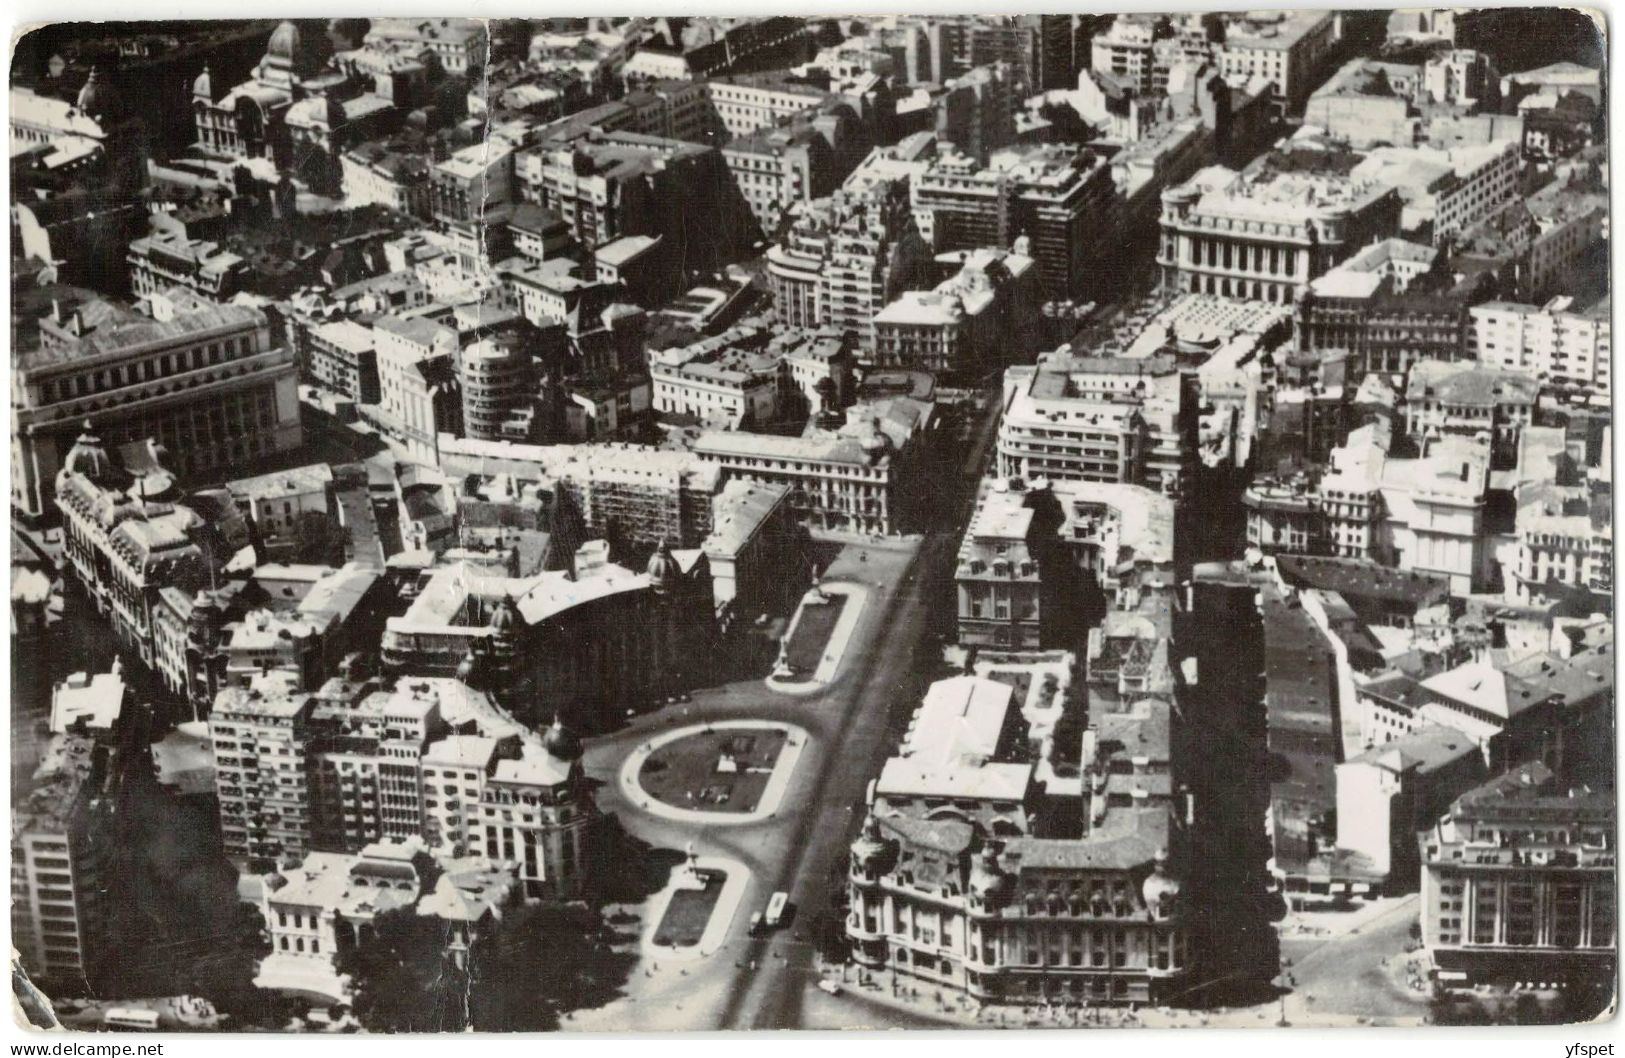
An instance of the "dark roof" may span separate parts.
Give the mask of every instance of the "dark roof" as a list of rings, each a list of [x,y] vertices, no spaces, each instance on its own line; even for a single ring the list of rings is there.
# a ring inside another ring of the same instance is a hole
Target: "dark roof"
[[[1386,567],[1366,560],[1294,555],[1281,555],[1276,558],[1277,571],[1289,586],[1335,591],[1347,598],[1363,598],[1406,603],[1419,607],[1447,599],[1450,593],[1448,579],[1441,575]]]

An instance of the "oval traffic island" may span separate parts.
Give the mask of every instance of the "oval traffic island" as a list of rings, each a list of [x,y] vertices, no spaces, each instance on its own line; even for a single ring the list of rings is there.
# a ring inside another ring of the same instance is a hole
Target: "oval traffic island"
[[[656,816],[711,825],[751,823],[771,816],[776,810],[808,736],[805,730],[794,725],[769,721],[736,720],[695,725],[668,732],[641,745],[628,758],[621,770],[622,793],[636,806]]]

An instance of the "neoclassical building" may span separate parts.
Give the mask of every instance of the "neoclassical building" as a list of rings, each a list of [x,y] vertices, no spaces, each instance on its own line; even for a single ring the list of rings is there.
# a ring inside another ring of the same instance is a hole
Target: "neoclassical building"
[[[1160,267],[1164,289],[1290,304],[1309,282],[1368,244],[1396,233],[1402,204],[1396,191],[1385,185],[1338,176],[1292,172],[1241,173],[1213,165],[1162,194]]]

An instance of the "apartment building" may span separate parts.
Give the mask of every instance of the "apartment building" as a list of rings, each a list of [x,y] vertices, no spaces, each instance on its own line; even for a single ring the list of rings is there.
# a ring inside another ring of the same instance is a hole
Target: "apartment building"
[[[829,196],[796,204],[784,238],[767,250],[767,279],[778,317],[791,327],[831,326],[855,333],[866,346],[871,338],[870,324],[877,312],[899,292],[925,285],[931,273],[930,251],[919,232],[909,207],[907,178],[878,180],[861,188],[840,188]]]
[[[1011,367],[1005,371],[1003,407],[997,438],[997,463],[1000,476],[1039,480],[1119,482],[1144,485],[1165,492],[1176,492],[1189,472],[1195,449],[1195,385],[1186,383],[1171,357],[1155,355],[1141,358],[1079,357],[1064,350],[1042,355],[1036,367]]]
[[[83,988],[97,980],[109,956],[107,880],[114,867],[110,838],[105,829],[112,810],[101,787],[105,780],[105,761],[97,763],[94,755],[107,753],[83,735],[58,736],[48,748],[41,766],[27,787],[14,792],[11,847],[11,923],[14,948],[33,981],[65,988]]]
[[[1552,385],[1573,386],[1607,397],[1611,394],[1611,303],[1607,298],[1584,309],[1576,308],[1571,298],[1557,297],[1541,306],[1500,301],[1487,302],[1470,309],[1469,349],[1482,365],[1525,374]]]
[[[434,462],[437,438],[441,433],[461,434],[462,412],[456,363],[458,339],[456,330],[422,317],[391,314],[379,317],[371,324],[379,384],[379,423],[396,436],[414,456]]]
[[[360,404],[377,404],[380,399],[379,376],[374,332],[372,328],[355,320],[342,319],[315,325],[309,329],[305,346],[308,367],[311,377],[320,385],[340,396]]]
[[[1041,287],[1048,298],[1084,297],[1100,278],[1089,264],[1108,227],[1114,192],[1109,163],[1087,152],[1054,145],[996,151],[985,166],[956,151],[941,154],[912,185],[913,205],[922,234],[937,252],[1012,247],[1018,236],[1027,236],[1026,254],[1035,260]]]
[[[176,287],[191,291],[209,301],[222,302],[230,300],[242,287],[248,273],[246,261],[209,241],[187,238],[183,232],[167,229],[130,241],[126,260],[130,270],[132,291],[138,299],[163,294]]]
[[[1223,43],[1218,52],[1220,74],[1233,84],[1244,84],[1261,77],[1270,83],[1273,97],[1288,111],[1299,111],[1312,90],[1317,87],[1321,70],[1337,40],[1338,18],[1330,11],[1253,11],[1226,17]]]

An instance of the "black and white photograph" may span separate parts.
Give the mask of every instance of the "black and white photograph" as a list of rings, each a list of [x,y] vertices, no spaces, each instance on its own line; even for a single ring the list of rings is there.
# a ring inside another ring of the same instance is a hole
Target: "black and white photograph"
[[[272,4],[183,20],[35,8],[10,28],[11,1028],[24,1043],[130,1041],[144,1057],[178,1034],[341,1035],[505,1034],[512,1044],[664,1034],[978,1031],[988,1044],[1130,1045],[1186,1055],[1219,1028],[1248,1050],[1319,1032],[1414,1054],[1493,1026],[1545,1058],[1594,1043],[1618,1009],[1608,12],[1577,7],[952,14],[695,13],[283,18]]]

